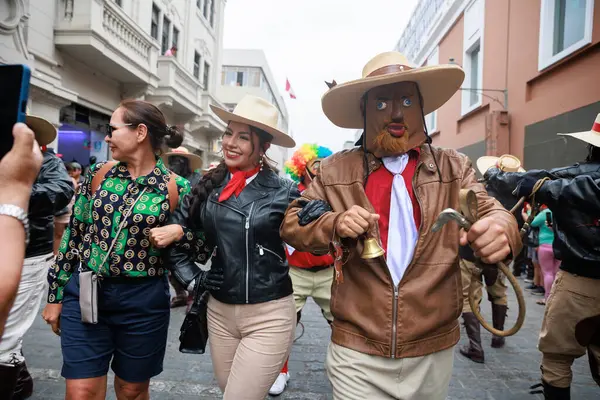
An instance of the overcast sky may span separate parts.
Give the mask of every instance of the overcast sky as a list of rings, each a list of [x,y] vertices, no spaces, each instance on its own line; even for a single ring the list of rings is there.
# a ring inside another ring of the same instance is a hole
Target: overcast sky
[[[320,98],[327,89],[324,80],[336,79],[338,83],[359,78],[363,67],[369,59],[380,52],[392,50],[400,37],[418,0],[244,0],[227,0],[225,16],[224,48],[260,49],[264,51],[281,93],[285,100],[290,118],[291,128],[298,145],[315,142],[328,147],[335,151],[341,150],[345,141],[353,139],[354,131],[336,127],[323,115]],[[298,99],[292,100],[284,92],[286,75]]]

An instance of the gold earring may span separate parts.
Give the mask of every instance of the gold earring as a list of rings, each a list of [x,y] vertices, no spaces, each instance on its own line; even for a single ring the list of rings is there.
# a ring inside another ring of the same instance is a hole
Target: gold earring
[[[264,162],[263,157],[264,156],[261,156],[259,162],[260,167],[260,171],[264,170],[263,169]]]

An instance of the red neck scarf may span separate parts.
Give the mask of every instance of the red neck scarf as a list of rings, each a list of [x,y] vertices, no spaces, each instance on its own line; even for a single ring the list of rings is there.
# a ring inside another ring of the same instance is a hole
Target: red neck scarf
[[[232,175],[232,177],[221,193],[218,200],[220,202],[227,200],[233,193],[237,198],[246,185],[246,179],[251,177],[260,171],[260,166],[258,166],[251,170],[246,171],[242,171],[236,168],[230,168],[229,170]]]

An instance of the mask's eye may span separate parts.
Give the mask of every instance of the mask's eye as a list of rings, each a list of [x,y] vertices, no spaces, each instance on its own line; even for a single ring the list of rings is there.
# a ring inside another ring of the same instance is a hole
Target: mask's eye
[[[402,102],[402,104],[403,106],[408,108],[409,107],[412,105],[412,101],[408,98],[404,98]]]
[[[380,111],[386,109],[387,105],[386,101],[378,100],[376,104],[376,109]]]

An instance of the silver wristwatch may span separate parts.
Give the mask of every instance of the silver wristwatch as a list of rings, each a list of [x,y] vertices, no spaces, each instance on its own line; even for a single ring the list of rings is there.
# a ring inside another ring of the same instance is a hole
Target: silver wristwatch
[[[9,216],[15,218],[20,221],[23,225],[25,231],[26,239],[25,243],[27,247],[29,240],[29,225],[28,216],[26,212],[22,208],[15,205],[9,204],[0,204],[0,215],[4,215]]]

